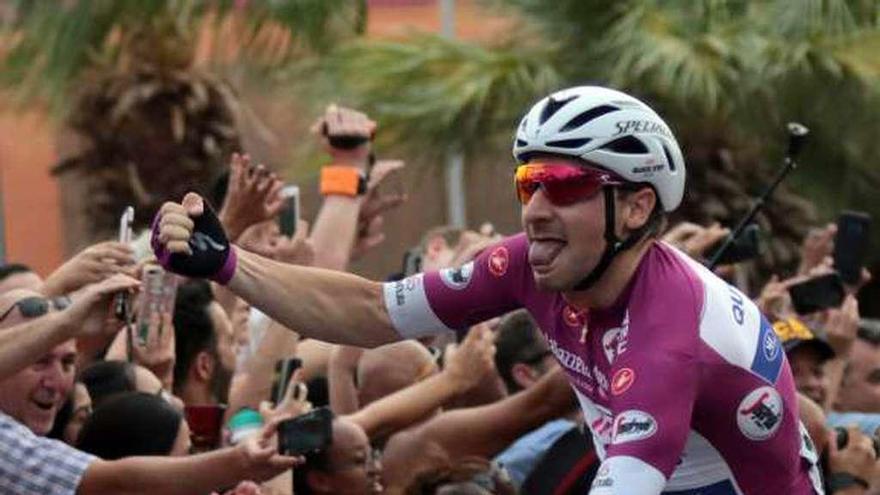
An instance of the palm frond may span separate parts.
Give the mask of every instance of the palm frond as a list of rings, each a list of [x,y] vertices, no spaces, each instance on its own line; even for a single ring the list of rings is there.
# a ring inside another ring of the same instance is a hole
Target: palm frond
[[[555,69],[554,50],[549,47],[534,47],[523,41],[511,42],[495,47],[485,47],[428,34],[420,34],[403,41],[358,42],[339,51],[330,64],[352,96],[383,124],[383,134],[397,142],[419,144],[424,152],[426,142],[433,148],[452,144],[468,150],[496,135],[502,129],[507,132],[514,128],[522,108],[540,95],[560,86],[561,78]]]

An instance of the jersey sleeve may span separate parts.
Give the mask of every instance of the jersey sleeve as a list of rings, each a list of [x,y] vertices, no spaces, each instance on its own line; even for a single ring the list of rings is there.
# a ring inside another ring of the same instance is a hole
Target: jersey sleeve
[[[413,338],[451,330],[462,332],[472,325],[520,307],[521,294],[527,286],[531,275],[527,263],[527,248],[525,236],[520,235],[507,238],[486,249],[476,258],[460,267],[414,275],[399,281],[385,283],[383,288],[385,307],[396,330],[405,338]]]
[[[659,494],[679,462],[690,432],[691,420],[699,384],[699,325],[703,299],[701,287],[695,280],[671,278],[655,279],[668,281],[643,285],[632,293],[625,339],[618,340],[614,361],[609,368],[609,401],[612,419],[611,441],[607,448],[602,479],[598,477],[591,495],[624,493]]]

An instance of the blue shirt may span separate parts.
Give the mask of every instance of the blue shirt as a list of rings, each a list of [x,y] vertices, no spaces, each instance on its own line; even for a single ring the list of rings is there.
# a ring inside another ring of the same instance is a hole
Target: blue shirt
[[[827,425],[831,427],[845,427],[851,425],[857,425],[862,432],[869,436],[874,436],[875,432],[880,426],[880,414],[876,413],[848,412],[839,412],[833,411],[828,413],[826,421]]]
[[[27,428],[5,414],[0,413],[0,494],[31,495],[74,495],[87,468],[97,458],[79,451],[61,442],[35,435]]]
[[[505,468],[510,475],[511,479],[517,486],[521,486],[524,481],[552,445],[562,436],[576,426],[575,422],[565,419],[558,419],[549,422],[525,435],[516,441],[507,449],[497,456],[494,460]]]

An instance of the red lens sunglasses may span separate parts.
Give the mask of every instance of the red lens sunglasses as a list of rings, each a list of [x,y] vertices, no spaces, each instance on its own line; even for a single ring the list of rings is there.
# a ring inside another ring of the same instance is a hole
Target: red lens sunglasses
[[[548,200],[554,205],[563,206],[591,197],[605,185],[623,185],[620,179],[609,173],[598,169],[551,162],[534,162],[518,166],[515,173],[515,183],[519,201],[524,205],[528,203],[539,188],[543,190]]]

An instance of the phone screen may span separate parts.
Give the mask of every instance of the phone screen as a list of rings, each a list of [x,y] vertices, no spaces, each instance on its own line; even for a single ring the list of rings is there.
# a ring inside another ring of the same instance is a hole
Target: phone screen
[[[280,193],[285,200],[285,205],[278,218],[280,233],[288,237],[292,237],[295,233],[300,216],[300,195],[299,186],[291,185],[283,188]]]
[[[807,314],[826,309],[840,306],[845,296],[845,291],[840,276],[836,273],[830,273],[822,276],[815,277],[790,287],[789,292],[795,311],[799,314]]]
[[[323,450],[332,443],[332,426],[333,414],[328,407],[321,407],[303,415],[282,422],[278,425],[279,445],[279,452],[285,455],[300,455]]]
[[[165,314],[173,314],[177,287],[177,278],[174,274],[167,272],[158,265],[147,265],[143,270],[140,296],[137,316],[138,344],[144,347],[147,343],[150,323],[159,319]],[[163,331],[161,325],[158,325],[159,331]]]
[[[837,224],[837,230],[834,247],[834,265],[844,283],[852,285],[859,283],[869,240],[869,230],[871,218],[867,213],[860,212],[844,211],[839,217]]]

